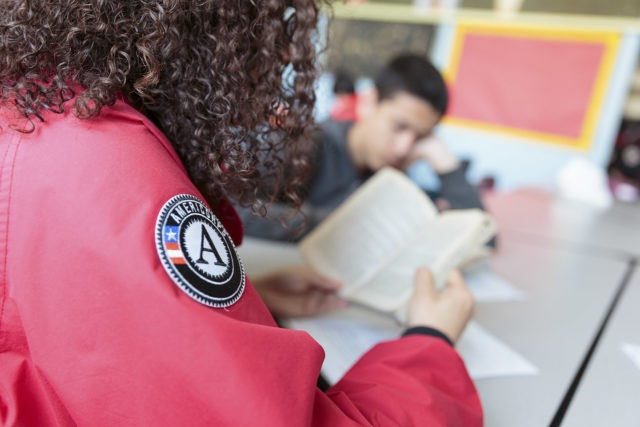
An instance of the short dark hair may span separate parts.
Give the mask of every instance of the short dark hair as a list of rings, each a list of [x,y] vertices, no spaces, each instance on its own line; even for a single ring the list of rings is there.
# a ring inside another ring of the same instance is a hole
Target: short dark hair
[[[381,69],[375,79],[375,85],[378,92],[378,100],[392,99],[398,92],[405,92],[418,97],[429,103],[435,110],[444,116],[448,103],[448,92],[447,87],[441,74],[429,60],[422,56],[414,54],[403,54],[394,58]]]
[[[351,94],[355,93],[355,89],[354,80],[352,76],[347,72],[343,70],[337,70],[335,74],[333,89],[334,94]]]

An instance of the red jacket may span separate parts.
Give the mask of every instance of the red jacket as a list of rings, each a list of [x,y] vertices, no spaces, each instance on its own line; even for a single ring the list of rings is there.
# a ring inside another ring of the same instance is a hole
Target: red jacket
[[[156,127],[121,99],[94,120],[79,120],[71,114],[45,114],[45,123],[36,122],[35,132],[26,134],[10,130],[6,121],[0,121],[0,346],[0,419],[3,425],[76,425],[97,426],[160,425],[270,426],[425,425],[473,426],[482,424],[481,406],[475,389],[457,352],[439,338],[415,335],[380,344],[365,355],[343,379],[325,394],[315,387],[324,355],[322,349],[307,333],[278,328],[236,260],[235,249],[224,229],[238,242],[242,231],[229,206],[223,206],[212,216],[169,143]],[[177,241],[164,237],[180,230]]]

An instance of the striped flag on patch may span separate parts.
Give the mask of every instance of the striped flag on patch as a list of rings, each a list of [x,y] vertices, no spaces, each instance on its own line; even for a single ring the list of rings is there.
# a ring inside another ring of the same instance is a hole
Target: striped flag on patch
[[[163,238],[164,242],[164,247],[166,251],[167,256],[173,264],[186,264],[186,260],[185,260],[179,245],[178,238],[178,226],[164,226],[164,234]]]

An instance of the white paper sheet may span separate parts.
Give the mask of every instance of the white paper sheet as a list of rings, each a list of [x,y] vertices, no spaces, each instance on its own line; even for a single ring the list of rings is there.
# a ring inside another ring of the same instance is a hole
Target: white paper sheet
[[[472,378],[477,379],[494,377],[536,375],[539,371],[533,364],[520,354],[483,328],[475,322],[470,321],[456,346],[466,364]]]
[[[330,384],[336,383],[360,357],[377,343],[398,337],[403,329],[392,320],[370,312],[360,307],[352,307],[338,313],[311,319],[293,319],[285,322],[287,327],[305,330],[325,348],[326,357],[321,371]],[[456,346],[467,366],[471,376],[475,379],[504,376],[535,375],[539,370],[526,359],[476,323],[471,321]]]
[[[640,345],[628,343],[622,343],[621,348],[623,352],[628,356],[638,369],[640,369]]]
[[[465,281],[469,289],[474,296],[476,301],[489,302],[521,301],[526,299],[526,295],[522,290],[518,289],[506,280],[490,270],[488,266],[483,267],[464,272]]]

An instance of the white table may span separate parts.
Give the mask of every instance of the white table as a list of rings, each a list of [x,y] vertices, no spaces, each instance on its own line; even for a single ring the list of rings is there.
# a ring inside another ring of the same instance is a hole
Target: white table
[[[628,204],[617,202],[609,209],[599,209],[577,201],[562,199],[538,189],[524,189],[507,193],[488,193],[484,199],[488,209],[496,218],[502,234],[506,233],[513,234],[515,238],[524,238],[531,242],[537,241],[550,242],[557,245],[578,250],[595,250],[612,255],[640,257],[640,203]]]
[[[550,245],[531,244],[506,237],[501,242],[499,253],[489,262],[496,272],[527,293],[527,299],[521,302],[483,303],[476,306],[475,320],[481,325],[524,356],[540,369],[540,374],[535,376],[513,377],[480,380],[476,382],[485,410],[485,425],[494,427],[531,426],[542,426],[550,423],[595,335],[628,266],[623,260],[581,252],[575,252]],[[245,244],[238,251],[250,275],[261,274],[282,265],[300,263],[301,259],[294,246],[246,238]]]
[[[635,365],[632,361],[621,349],[623,343],[630,343],[640,347],[640,269],[636,267],[630,281],[622,294],[619,305],[613,313],[580,383],[573,400],[568,409],[562,425],[572,427],[597,426],[640,427],[640,367]]]
[[[532,245],[503,237],[499,252],[491,262],[493,270],[527,294],[527,300],[520,302],[477,304],[474,320],[524,356],[540,369],[540,373],[535,376],[512,377],[480,380],[476,382],[485,410],[485,426],[549,426],[562,401],[607,312],[628,266],[623,260],[581,252],[575,252],[551,246]]]

